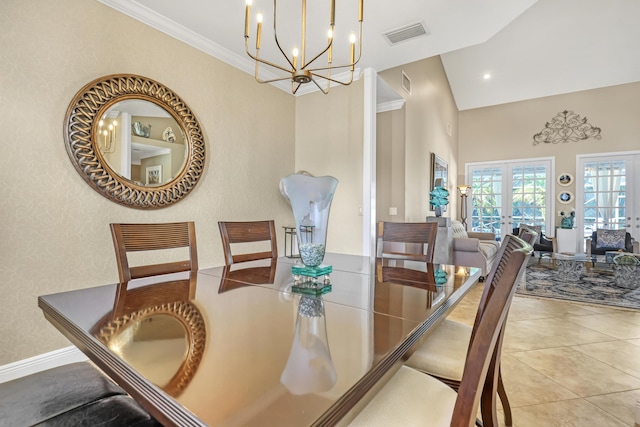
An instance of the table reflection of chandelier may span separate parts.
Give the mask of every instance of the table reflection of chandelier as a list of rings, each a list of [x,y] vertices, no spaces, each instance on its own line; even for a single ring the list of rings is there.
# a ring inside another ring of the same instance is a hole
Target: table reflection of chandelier
[[[307,44],[306,34],[307,28],[307,0],[302,0],[301,37],[300,48],[294,46],[290,58],[285,52],[278,41],[276,20],[277,12],[277,1],[273,0],[273,33],[275,44],[285,59],[284,66],[266,60],[260,57],[263,15],[259,12],[256,17],[257,23],[255,53],[251,53],[249,49],[250,27],[250,11],[253,0],[247,0],[245,15],[245,29],[244,33],[246,53],[255,61],[255,78],[260,83],[269,83],[287,80],[291,80],[291,90],[294,95],[302,84],[313,82],[323,93],[328,94],[332,82],[341,85],[349,85],[353,80],[354,68],[360,59],[362,50],[363,0],[359,0],[358,18],[359,28],[359,34],[356,38],[355,32],[350,34],[350,60],[348,64],[333,65],[333,53],[335,18],[335,0],[330,0],[330,17],[326,45],[323,41],[323,48],[311,59],[307,61],[307,54],[306,50]],[[288,74],[282,77],[265,80],[260,79],[258,74],[260,62],[261,63]],[[348,68],[350,77],[346,82],[331,77],[332,70]],[[326,55],[326,65],[312,65],[318,59]],[[319,79],[326,80],[326,89],[320,86]],[[358,54],[356,59],[356,40],[358,40]]]

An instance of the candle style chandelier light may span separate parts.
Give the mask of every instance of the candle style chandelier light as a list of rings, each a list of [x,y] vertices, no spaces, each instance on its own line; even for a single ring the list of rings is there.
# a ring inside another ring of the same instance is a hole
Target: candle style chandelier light
[[[107,126],[105,125],[104,120],[99,120],[98,131],[98,136],[101,140],[98,145],[102,153],[113,153],[115,149],[116,129],[117,123],[115,119],[113,122]]]
[[[302,0],[301,39],[300,49],[294,47],[290,58],[285,52],[278,41],[276,20],[277,10],[277,0],[273,0],[273,28],[275,44],[284,57],[286,61],[284,66],[260,58],[261,38],[263,17],[260,12],[257,16],[257,27],[255,49],[255,54],[251,53],[249,49],[250,27],[250,12],[252,0],[246,0],[245,21],[245,29],[244,33],[246,53],[255,61],[255,79],[260,83],[270,83],[278,81],[291,80],[291,90],[294,95],[303,84],[313,82],[325,95],[329,92],[332,82],[341,85],[348,85],[352,83],[355,66],[360,61],[362,46],[363,0],[359,0],[358,18],[359,26],[359,35],[350,34],[350,63],[342,65],[333,65],[333,49],[335,18],[335,0],[330,0],[330,15],[328,35],[328,41],[323,49],[315,56],[307,62],[306,45],[307,13],[306,0]],[[288,74],[286,76],[265,80],[260,79],[258,74],[260,62],[261,63]],[[350,76],[349,81],[341,81],[331,77],[331,70],[349,68]],[[323,66],[311,65],[318,59],[327,53],[327,64]],[[319,83],[319,79],[326,80],[326,90]],[[358,54],[356,58],[356,40],[358,40]]]

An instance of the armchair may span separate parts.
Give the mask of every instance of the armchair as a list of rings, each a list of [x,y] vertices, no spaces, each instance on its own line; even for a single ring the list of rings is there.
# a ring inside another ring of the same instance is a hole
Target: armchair
[[[461,222],[452,219],[451,223],[453,240],[452,244],[453,264],[463,266],[476,267],[482,269],[482,277],[485,277],[491,269],[494,260],[500,246],[500,242],[495,241],[495,236],[493,233],[473,232],[467,232],[464,226]]]
[[[605,255],[607,251],[622,251],[630,253],[639,253],[639,243],[627,232],[623,230],[616,230],[598,229],[593,232],[591,237],[586,240],[586,251],[588,256],[593,255]],[[601,237],[601,242],[598,241],[599,234]],[[622,234],[624,231],[624,239],[622,239]]]

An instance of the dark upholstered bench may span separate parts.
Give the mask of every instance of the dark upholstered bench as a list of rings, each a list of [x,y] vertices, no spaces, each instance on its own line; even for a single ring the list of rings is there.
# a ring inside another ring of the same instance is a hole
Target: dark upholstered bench
[[[87,362],[80,362],[59,367],[0,384],[0,425],[5,426],[92,426],[132,426],[141,427],[161,425],[120,388]]]

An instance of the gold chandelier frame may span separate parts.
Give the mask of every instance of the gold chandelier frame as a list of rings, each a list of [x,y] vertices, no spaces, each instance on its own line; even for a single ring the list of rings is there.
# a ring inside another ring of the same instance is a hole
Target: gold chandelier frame
[[[353,32],[350,38],[350,63],[341,65],[333,65],[333,48],[335,20],[335,0],[330,0],[330,20],[327,45],[309,61],[306,61],[306,24],[307,0],[302,0],[302,16],[301,49],[294,48],[290,58],[281,47],[277,34],[277,0],[273,0],[273,24],[274,40],[277,47],[287,61],[287,65],[283,66],[260,58],[262,23],[262,16],[258,14],[256,36],[255,53],[251,53],[249,49],[250,27],[250,12],[252,0],[247,0],[245,14],[245,29],[244,33],[246,54],[255,61],[255,80],[260,83],[270,83],[287,80],[291,80],[291,90],[294,95],[302,85],[313,82],[322,93],[328,94],[332,83],[346,86],[352,83],[355,67],[361,58],[362,48],[363,0],[359,0],[358,18],[359,32],[357,39]],[[289,74],[287,76],[264,80],[259,77],[259,64],[264,64]],[[331,77],[331,70],[349,68],[349,81],[342,81]],[[327,66],[312,68],[312,64],[327,52]],[[326,90],[321,86],[317,79],[324,79],[327,83]],[[356,59],[356,39],[358,43],[358,54]],[[299,53],[301,59],[299,66],[297,59]]]

